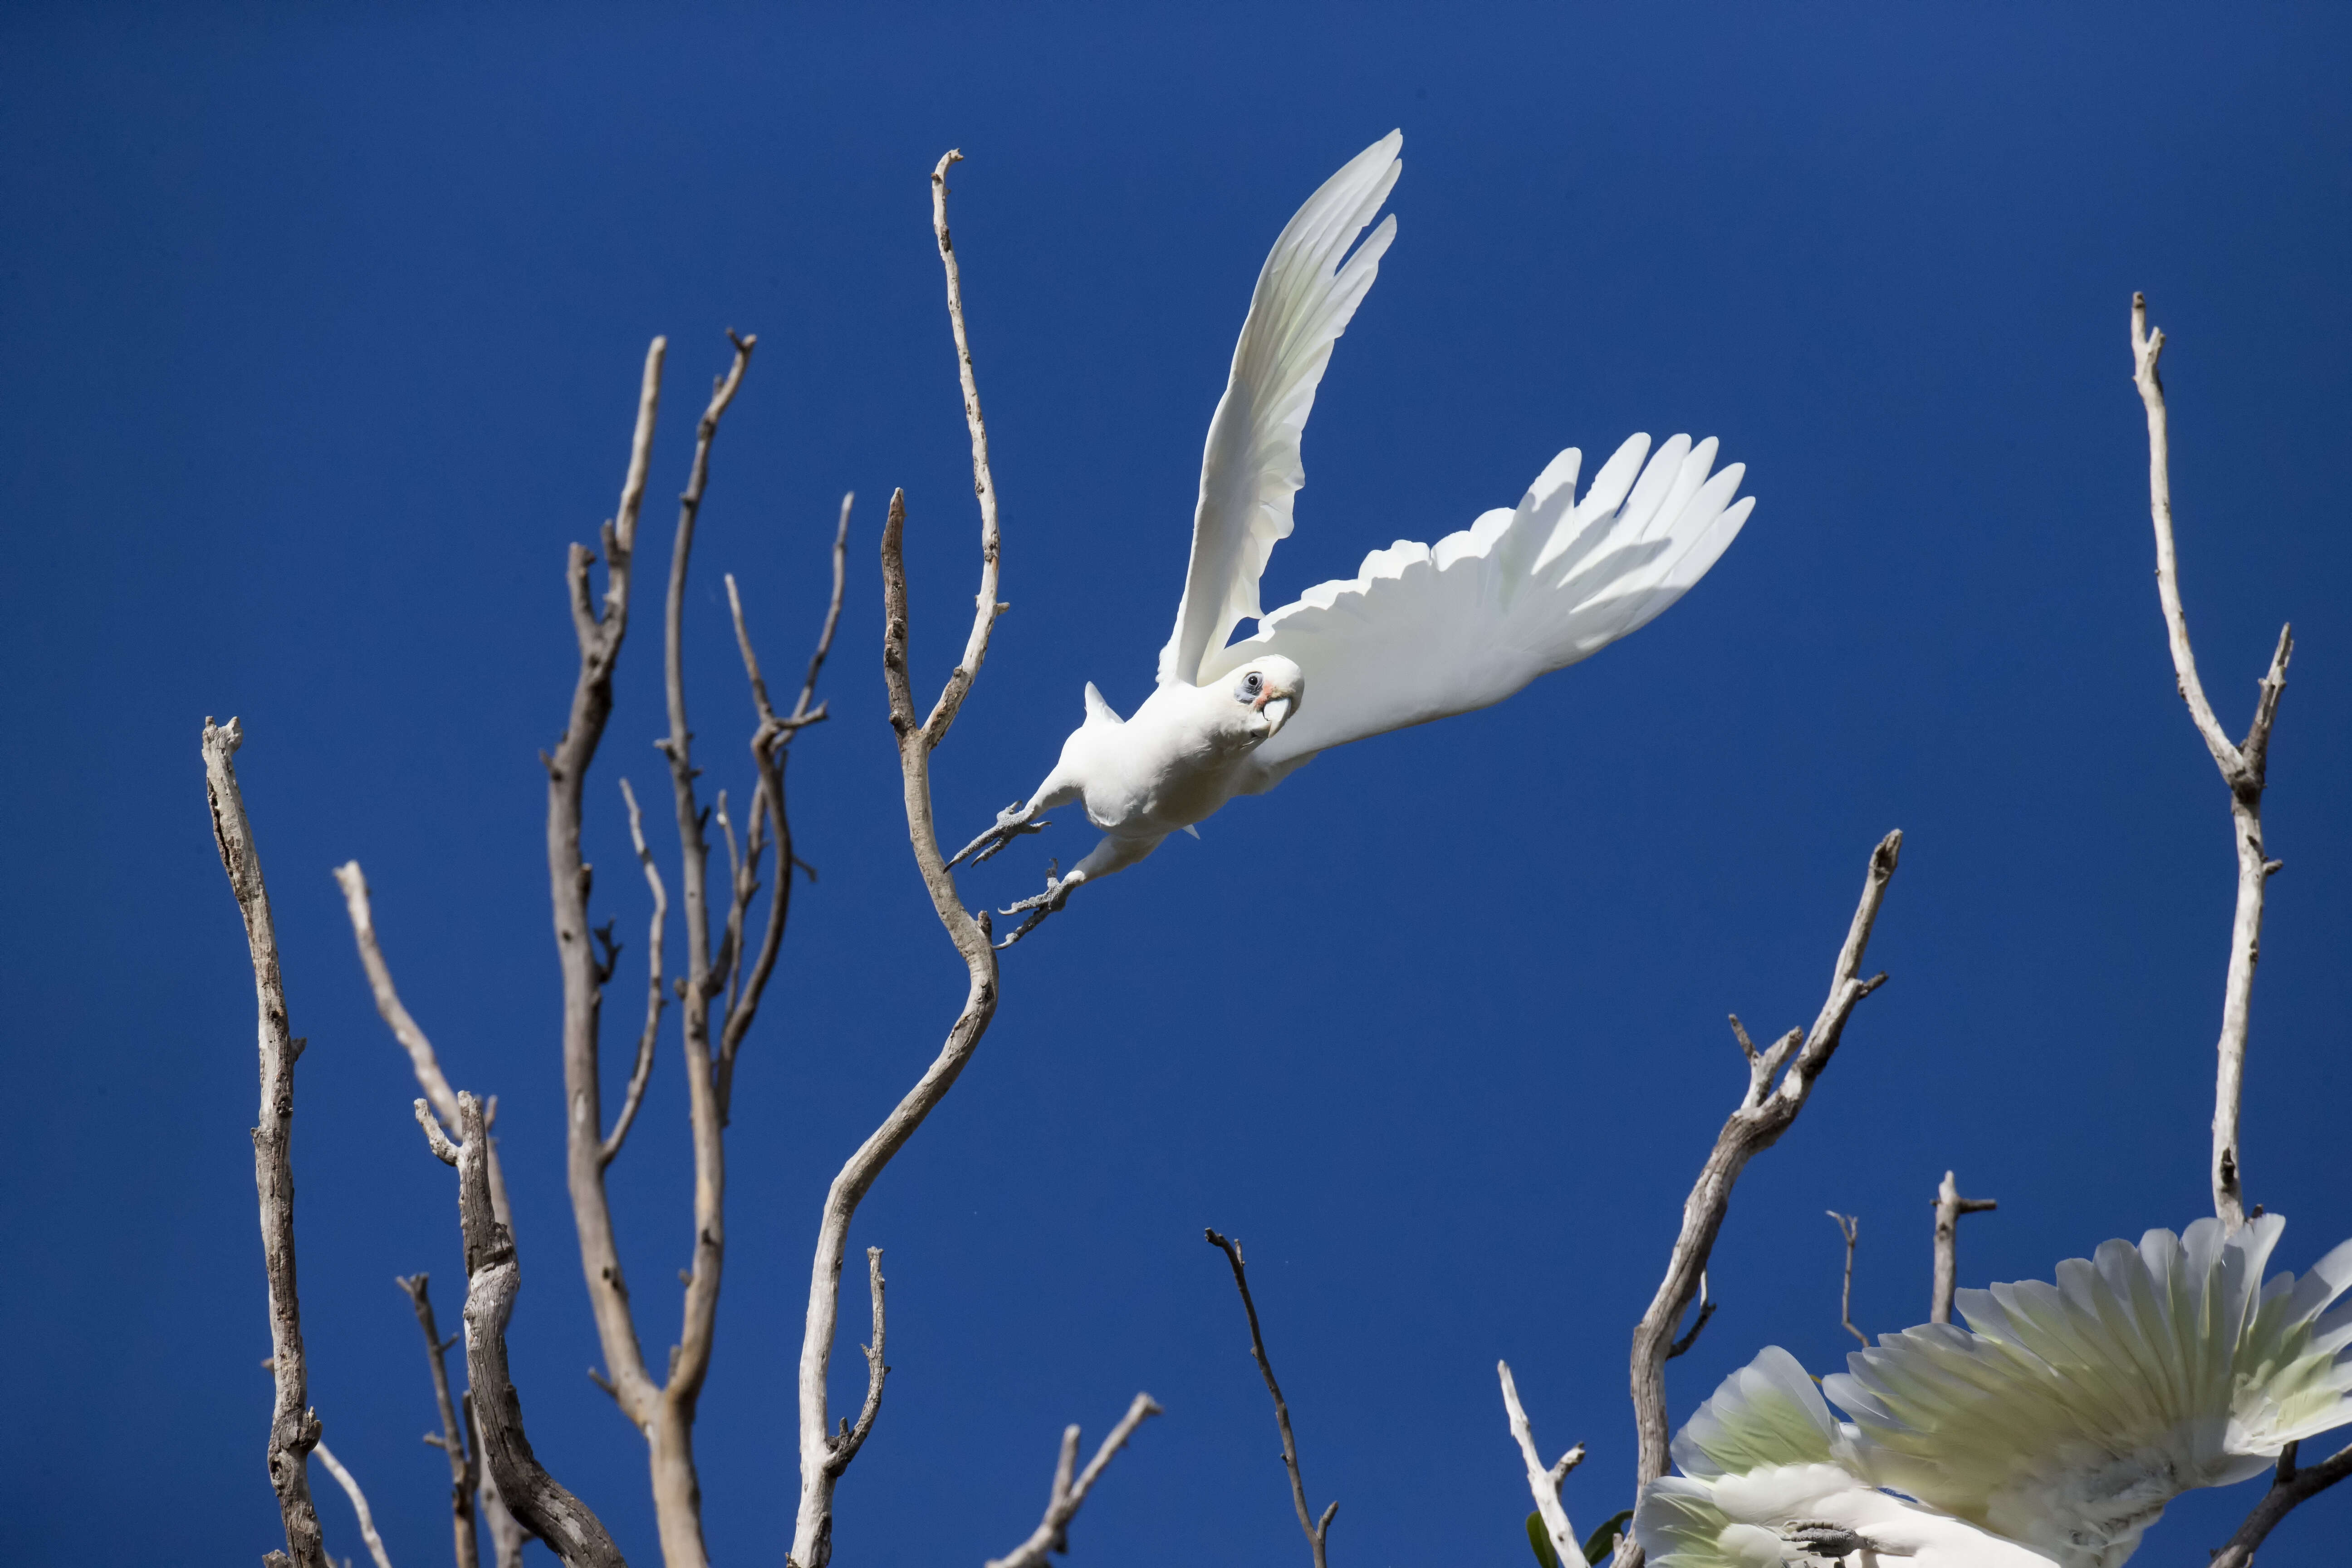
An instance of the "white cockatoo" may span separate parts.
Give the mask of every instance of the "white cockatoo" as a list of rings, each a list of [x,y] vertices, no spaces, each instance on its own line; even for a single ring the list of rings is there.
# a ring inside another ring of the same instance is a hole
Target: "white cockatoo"
[[[1264,264],[1207,438],[1188,572],[1171,637],[1160,653],[1157,690],[1125,721],[1087,684],[1084,718],[1045,781],[954,858],[987,858],[1052,808],[1076,800],[1104,837],[1068,875],[1006,912],[1034,911],[1010,941],[1030,929],[1081,883],[1134,865],[1175,830],[1190,830],[1236,795],[1263,793],[1328,747],[1496,703],[1544,673],[1575,663],[1649,622],[1706,573],[1739,531],[1754,501],[1735,499],[1744,468],[1736,463],[1711,476],[1717,443],[1677,435],[1653,452],[1646,434],[1631,437],[1601,468],[1580,501],[1574,496],[1582,454],[1570,447],[1544,467],[1517,508],[1492,510],[1433,547],[1405,541],[1367,555],[1355,579],[1323,583],[1269,615],[1260,609],[1260,579],[1275,543],[1291,533],[1294,493],[1303,485],[1300,437],[1332,350],[1370,287],[1396,231],[1392,215],[1356,246],[1399,176],[1402,132],[1392,132],[1348,163],[1289,220]],[[1256,617],[1255,635],[1228,642],[1243,618]]]
[[[1652,1482],[1634,1513],[1633,1532],[1653,1568],[1770,1568],[1844,1561],[1854,1568],[2113,1568],[2124,1563],[2173,1496],[2261,1474],[2288,1444],[2352,1421],[2352,1306],[2326,1310],[2352,1282],[2352,1241],[2336,1248],[2304,1276],[2262,1274],[2284,1223],[2277,1215],[2257,1217],[2225,1237],[2216,1219],[2102,1245],[2092,1258],[2061,1263],[2055,1285],[2034,1280],[1957,1294],[1969,1329],[1937,1323],[1884,1337],[1817,1386],[1790,1354],[1774,1346],[1724,1382],[1673,1442],[1680,1475]],[[1835,1421],[1822,1395],[1853,1418]]]

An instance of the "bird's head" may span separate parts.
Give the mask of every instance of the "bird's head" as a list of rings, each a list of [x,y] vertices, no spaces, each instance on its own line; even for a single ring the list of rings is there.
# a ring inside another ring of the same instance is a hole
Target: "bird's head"
[[[1230,688],[1234,700],[1263,721],[1265,727],[1260,739],[1269,739],[1278,731],[1304,700],[1305,674],[1294,661],[1277,655],[1269,655],[1246,664],[1231,678]]]

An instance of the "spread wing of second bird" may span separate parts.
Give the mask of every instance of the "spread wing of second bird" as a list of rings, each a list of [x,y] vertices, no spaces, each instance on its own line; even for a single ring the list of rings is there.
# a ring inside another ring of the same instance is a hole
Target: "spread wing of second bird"
[[[1720,557],[1749,514],[1754,498],[1736,499],[1745,466],[1714,470],[1717,441],[1631,436],[1601,466],[1578,500],[1581,451],[1568,447],[1545,465],[1516,508],[1492,510],[1433,546],[1404,541],[1367,554],[1355,578],[1320,584],[1268,615],[1261,607],[1258,584],[1275,543],[1292,532],[1294,496],[1304,483],[1300,437],[1334,346],[1369,289],[1397,230],[1393,215],[1364,235],[1401,174],[1401,131],[1381,139],[1344,165],[1290,218],[1263,267],[1207,437],[1186,583],[1151,697],[1123,721],[1089,682],[1084,720],[1043,782],[949,862],[987,859],[1064,804],[1079,803],[1102,839],[1074,868],[1003,912],[1028,915],[1004,944],[1023,937],[1081,885],[1141,861],[1171,832],[1192,829],[1237,795],[1262,794],[1327,749],[1384,732],[1486,707],[1639,629],[1680,597]],[[1243,618],[1256,619],[1254,634],[1231,641]]]

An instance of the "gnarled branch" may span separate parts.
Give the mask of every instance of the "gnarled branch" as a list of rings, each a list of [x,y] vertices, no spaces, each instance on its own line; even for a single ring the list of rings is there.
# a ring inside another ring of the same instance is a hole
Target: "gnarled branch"
[[[1931,1300],[1931,1323],[1949,1323],[1957,1285],[1957,1230],[1958,1219],[1965,1215],[1995,1210],[1998,1206],[1996,1200],[1963,1198],[1958,1193],[1954,1172],[1947,1171],[1933,1201],[1935,1211],[1933,1294]]]
[[[1584,1444],[1576,1444],[1549,1467],[1544,1465],[1508,1363],[1498,1360],[1497,1369],[1509,1429],[1520,1451],[1531,1495],[1554,1551],[1563,1565],[1581,1563],[1583,1547],[1560,1499],[1560,1485],[1585,1456]]]
[[[225,727],[205,720],[201,746],[215,843],[243,920],[257,990],[260,1079],[259,1119],[252,1133],[269,1311],[275,1395],[266,1460],[286,1528],[288,1553],[270,1553],[300,1568],[329,1568],[307,1474],[307,1458],[321,1434],[319,1421],[307,1406],[306,1366],[300,1326],[293,1219],[294,1186],[290,1158],[294,1065],[305,1043],[291,1035],[268,896],[232,757],[242,743],[241,727],[234,716]]]
[[[441,1339],[428,1293],[429,1277],[423,1272],[395,1280],[410,1300],[425,1339],[441,1427],[441,1434],[425,1438],[443,1449],[450,1466],[456,1568],[478,1568],[478,1551],[474,1524],[474,1493],[479,1479],[479,1457],[467,1447],[466,1425],[453,1398],[446,1363],[446,1351],[453,1342]]]

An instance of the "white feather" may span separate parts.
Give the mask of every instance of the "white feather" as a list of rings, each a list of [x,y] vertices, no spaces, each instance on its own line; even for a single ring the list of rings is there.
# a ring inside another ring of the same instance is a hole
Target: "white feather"
[[[1275,543],[1291,533],[1294,494],[1304,483],[1301,435],[1333,348],[1377,275],[1378,264],[1396,234],[1392,215],[1340,264],[1401,174],[1402,132],[1393,132],[1351,160],[1311,196],[1281,232],[1261,271],[1234,356],[1228,383],[1209,427],[1186,582],[1173,632],[1160,656],[1158,680],[1199,684],[1203,657],[1223,645],[1241,618],[1260,616],[1258,583]]]

